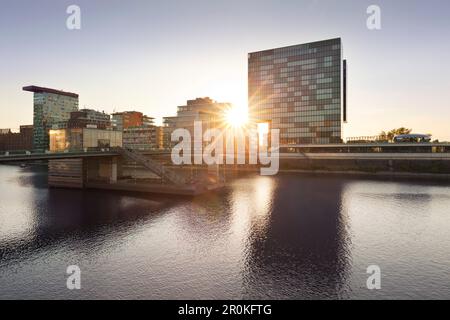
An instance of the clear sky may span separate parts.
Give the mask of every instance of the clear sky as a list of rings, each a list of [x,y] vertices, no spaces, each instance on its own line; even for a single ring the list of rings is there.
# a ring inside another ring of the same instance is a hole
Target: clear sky
[[[88,107],[109,112],[135,109],[157,118],[174,115],[177,106],[194,97],[207,96],[220,101],[244,105],[247,101],[247,53],[255,51],[337,37],[341,37],[344,45],[344,55],[349,64],[349,122],[344,128],[344,136],[374,135],[383,130],[401,126],[412,127],[416,133],[433,133],[435,138],[450,140],[450,0],[417,1],[413,0],[273,0],[157,0],[0,0],[0,128],[11,127],[32,123],[32,93],[20,91],[23,85],[39,85],[80,93],[80,107]],[[66,25],[66,9],[71,3],[81,7],[81,30],[67,30]],[[367,7],[374,3],[381,7],[381,30],[370,31],[366,28]]]

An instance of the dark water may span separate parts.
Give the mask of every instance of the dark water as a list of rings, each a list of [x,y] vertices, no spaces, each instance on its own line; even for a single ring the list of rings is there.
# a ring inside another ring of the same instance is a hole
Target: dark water
[[[220,193],[191,199],[182,199],[89,191],[47,189],[45,169],[0,166],[0,298],[59,298],[216,299],[238,299],[271,298],[278,299],[419,298],[450,299],[450,184],[444,182],[390,181],[324,176],[286,174],[275,177],[249,176],[232,181],[227,189]],[[368,291],[366,268],[374,263],[382,269],[382,290]],[[66,267],[77,264],[82,271],[81,291],[66,289]]]

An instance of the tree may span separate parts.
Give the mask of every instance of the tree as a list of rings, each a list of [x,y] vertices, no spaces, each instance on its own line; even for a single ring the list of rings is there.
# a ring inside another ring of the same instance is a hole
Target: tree
[[[412,132],[412,129],[408,129],[404,127],[400,127],[400,128],[390,130],[389,132],[382,131],[380,134],[380,140],[387,141],[393,141],[394,137],[398,135],[409,134]]]
[[[385,131],[382,131],[379,135],[379,136],[378,140],[382,142],[384,142],[388,141],[387,134]]]

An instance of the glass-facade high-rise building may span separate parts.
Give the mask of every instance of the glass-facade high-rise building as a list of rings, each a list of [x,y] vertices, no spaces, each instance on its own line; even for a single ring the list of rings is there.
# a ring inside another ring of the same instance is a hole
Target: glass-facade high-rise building
[[[345,121],[346,109],[344,86],[344,70],[345,62],[342,57],[342,44],[340,38],[250,53],[248,57],[249,104],[250,118],[259,123],[268,123],[270,128],[280,130],[280,145],[309,144],[325,144],[342,142],[342,122]]]
[[[34,92],[34,102],[33,107],[34,111],[33,118],[33,123],[34,127],[33,132],[33,148],[41,150],[49,150],[49,130],[67,126],[67,123],[70,118],[71,112],[78,111],[79,98],[78,94],[47,88],[32,86],[23,87],[24,91]]]

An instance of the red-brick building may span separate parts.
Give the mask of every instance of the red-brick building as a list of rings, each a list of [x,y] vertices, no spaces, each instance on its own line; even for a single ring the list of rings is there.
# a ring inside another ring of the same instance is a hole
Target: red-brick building
[[[33,147],[33,125],[24,125],[20,127],[20,133],[14,133],[9,130],[2,130],[3,133],[0,133],[0,151],[12,151],[25,150],[30,151]]]
[[[113,126],[115,130],[122,131],[129,128],[145,126],[152,126],[154,118],[144,115],[143,113],[135,111],[127,111],[125,112],[112,113],[112,120]]]

